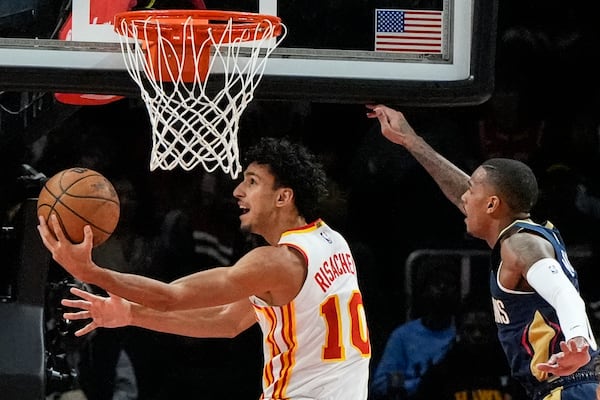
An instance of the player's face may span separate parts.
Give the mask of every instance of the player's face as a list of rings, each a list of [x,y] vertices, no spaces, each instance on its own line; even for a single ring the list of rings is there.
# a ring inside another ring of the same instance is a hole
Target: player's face
[[[477,238],[486,239],[482,237],[487,219],[490,197],[489,185],[486,180],[486,171],[482,168],[477,168],[469,180],[469,189],[461,196],[466,216],[465,221],[467,233]]]
[[[234,190],[233,195],[237,200],[241,213],[240,218],[242,231],[260,234],[264,234],[276,212],[276,203],[278,194],[278,190],[274,187],[274,177],[271,173],[269,167],[265,165],[255,163],[251,163],[244,172],[243,180]]]

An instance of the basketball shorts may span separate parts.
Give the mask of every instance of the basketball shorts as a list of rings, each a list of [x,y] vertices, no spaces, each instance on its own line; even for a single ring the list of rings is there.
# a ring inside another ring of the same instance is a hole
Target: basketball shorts
[[[549,385],[537,392],[536,396],[534,396],[534,400],[597,400],[597,391],[599,383],[597,376],[591,371],[579,372],[566,377],[562,377],[553,381]]]

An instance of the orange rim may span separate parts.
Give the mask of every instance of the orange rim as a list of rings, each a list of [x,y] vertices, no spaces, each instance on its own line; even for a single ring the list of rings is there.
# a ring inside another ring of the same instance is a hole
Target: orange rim
[[[120,34],[130,36],[122,30],[122,22],[126,22],[128,26],[134,25],[139,28],[152,29],[154,27],[169,28],[179,32],[185,23],[196,33],[204,33],[210,28],[217,34],[229,29],[227,23],[231,20],[232,24],[230,29],[235,38],[239,37],[237,33],[242,33],[250,29],[254,30],[263,27],[266,32],[272,27],[273,31],[271,36],[275,37],[280,35],[282,31],[281,21],[279,17],[271,15],[245,12],[213,10],[138,10],[117,13],[114,17],[114,28]],[[138,28],[139,33],[143,31]]]

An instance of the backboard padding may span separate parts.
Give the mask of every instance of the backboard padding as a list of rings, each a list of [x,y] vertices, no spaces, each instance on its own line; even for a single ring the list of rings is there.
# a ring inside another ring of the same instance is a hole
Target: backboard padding
[[[448,14],[447,36],[450,53],[446,59],[439,56],[376,52],[367,48],[371,42],[366,39],[357,39],[349,43],[335,43],[331,33],[330,39],[320,41],[339,48],[320,48],[318,36],[313,47],[289,47],[295,43],[304,44],[311,38],[301,31],[295,35],[291,28],[299,25],[289,16],[291,27],[286,40],[270,57],[262,80],[255,93],[255,99],[307,99],[315,101],[359,103],[374,102],[414,105],[462,105],[483,103],[492,93],[493,83],[497,0],[483,2],[468,0],[444,0],[443,11]],[[0,38],[0,88],[4,90],[40,90],[139,96],[139,91],[126,72],[119,44],[113,41],[91,42],[91,38],[99,35],[73,35],[85,40],[64,41],[52,39],[16,38]],[[256,11],[285,13],[287,7],[272,0],[261,0]],[[337,27],[323,20],[315,25],[334,31]],[[359,32],[364,37],[372,34],[372,25]],[[98,28],[115,35],[107,25]],[[346,28],[360,30],[356,23]],[[74,6],[88,0],[74,0]],[[285,24],[287,16],[280,15]]]

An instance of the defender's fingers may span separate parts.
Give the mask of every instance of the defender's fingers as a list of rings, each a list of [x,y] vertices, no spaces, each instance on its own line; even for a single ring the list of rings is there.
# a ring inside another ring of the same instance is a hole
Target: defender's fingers
[[[371,104],[367,104],[365,105],[369,110],[366,114],[368,118],[377,118],[377,114],[376,109],[382,106],[379,105]]]

